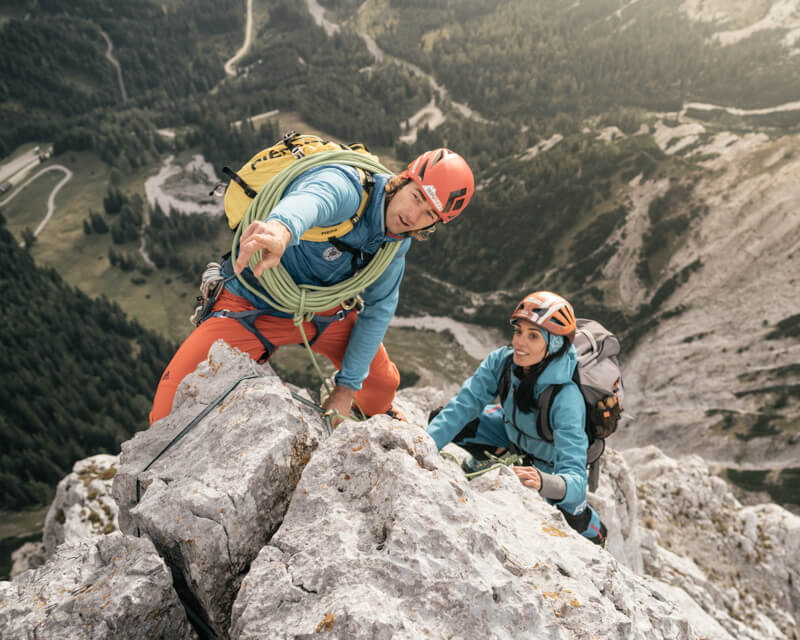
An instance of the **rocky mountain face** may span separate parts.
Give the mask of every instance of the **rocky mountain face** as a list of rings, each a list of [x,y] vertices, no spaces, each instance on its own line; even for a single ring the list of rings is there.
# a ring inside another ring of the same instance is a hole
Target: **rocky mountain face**
[[[743,507],[697,455],[671,460],[654,447],[606,452],[599,490],[589,498],[609,526],[609,548],[600,549],[572,531],[557,510],[521,484],[510,470],[502,467],[468,482],[451,457],[441,456],[423,429],[428,409],[446,400],[441,391],[405,389],[398,401],[410,420],[407,424],[382,416],[363,422],[345,422],[329,437],[317,413],[297,401],[273,372],[219,341],[203,364],[182,383],[171,415],[124,444],[112,486],[121,532],[86,527],[85,535],[49,549],[45,564],[0,584],[0,637],[97,638],[301,638],[323,633],[338,638],[712,638],[797,638],[800,609],[800,519],[776,505]],[[49,518],[45,540],[53,540],[58,520]],[[450,444],[447,451],[458,459],[464,452]]]
[[[56,496],[47,513],[42,543],[27,543],[12,554],[11,578],[30,568],[38,568],[55,552],[58,546],[66,542],[70,543],[102,534],[110,534],[118,530],[117,516],[118,508],[111,494],[112,482],[117,469],[118,456],[99,454],[76,462],[71,473],[60,481],[56,490]]]
[[[622,248],[608,264],[603,275],[617,283],[620,302],[633,308],[651,302],[656,292],[669,283],[669,293],[650,326],[623,364],[630,419],[617,437],[618,447],[631,447],[654,443],[672,456],[686,451],[686,444],[715,466],[769,470],[796,467],[800,448],[800,424],[797,420],[800,346],[798,342],[800,315],[796,294],[800,271],[800,218],[796,212],[800,203],[798,135],[771,137],[763,133],[732,132],[677,115],[672,127],[657,126],[655,136],[666,153],[681,153],[701,169],[693,174],[691,205],[699,212],[687,222],[685,240],[665,265],[652,289],[644,289],[634,274],[638,243],[648,229],[648,206],[680,180],[630,184],[631,208],[622,234]],[[795,495],[796,487],[782,487]]]

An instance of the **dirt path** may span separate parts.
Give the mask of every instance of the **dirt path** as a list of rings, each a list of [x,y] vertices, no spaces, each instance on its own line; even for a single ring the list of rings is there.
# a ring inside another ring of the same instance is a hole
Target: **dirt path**
[[[744,116],[763,115],[781,112],[794,111],[800,110],[800,101],[787,103],[773,107],[752,109],[747,109],[703,103],[699,103],[693,102],[684,104],[683,108],[679,115],[685,116],[688,109],[702,110],[706,111],[715,110],[723,110],[733,115]]]
[[[113,45],[108,34],[102,30],[100,32],[107,44],[107,50],[105,56],[115,68],[122,97],[123,103],[127,102],[128,98],[123,78],[120,64],[117,59],[113,55]]]
[[[245,31],[245,39],[242,47],[238,50],[234,56],[225,63],[224,68],[227,75],[232,77],[238,75],[235,66],[242,57],[246,54],[250,47],[252,41],[253,21],[252,0],[247,0],[247,11]]]

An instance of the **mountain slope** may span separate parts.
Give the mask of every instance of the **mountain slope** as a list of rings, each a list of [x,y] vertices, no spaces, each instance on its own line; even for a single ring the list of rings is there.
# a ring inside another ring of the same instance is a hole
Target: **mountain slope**
[[[797,284],[800,274],[800,220],[796,214],[800,201],[800,157],[797,153],[800,136],[789,136],[771,140],[764,136],[732,137],[720,156],[702,163],[705,169],[694,190],[707,207],[705,215],[693,220],[685,241],[666,265],[662,279],[673,277],[691,265],[701,265],[679,282],[665,304],[663,316],[640,341],[626,364],[628,393],[636,420],[624,435],[626,445],[654,442],[672,453],[685,449],[687,437],[696,451],[727,466],[768,467],[796,466],[800,449],[800,422],[797,418],[800,395]],[[620,287],[631,279],[616,262],[608,264],[607,276],[620,279]],[[795,484],[794,495],[800,499],[800,488]]]

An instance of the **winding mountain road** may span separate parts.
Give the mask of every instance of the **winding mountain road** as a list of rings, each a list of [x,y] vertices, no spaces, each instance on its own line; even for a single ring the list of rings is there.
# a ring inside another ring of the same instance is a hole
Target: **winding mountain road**
[[[434,91],[440,99],[447,98],[448,90],[442,85],[438,83],[434,77],[412,63],[386,54],[377,44],[374,39],[365,33],[358,32],[358,36],[363,40],[369,51],[373,56],[377,65],[387,59],[407,69],[417,76],[427,80]],[[406,120],[408,124],[406,132],[399,138],[401,142],[412,143],[416,141],[418,129],[427,125],[432,131],[444,122],[446,118],[434,99],[427,104]],[[316,24],[323,28],[329,37],[341,30],[339,25],[329,21],[325,17],[325,9],[315,0],[306,0],[307,7]],[[485,123],[490,122],[464,103],[452,102],[452,106],[466,118]]]
[[[763,115],[783,112],[800,111],[800,100],[794,102],[786,103],[772,107],[749,109],[744,109],[736,107],[718,105],[694,102],[685,103],[680,113],[681,116],[685,116],[687,111],[691,109],[704,111],[723,110],[733,115],[744,116],[750,116]]]
[[[46,215],[34,231],[34,236],[38,236],[43,230],[52,217],[55,211],[55,197],[63,186],[72,178],[73,174],[71,170],[64,166],[59,164],[55,164],[41,170],[32,176],[16,189],[7,197],[0,201],[0,206],[3,206],[12,200],[20,193],[32,182],[47,172],[55,170],[62,171],[65,175],[56,185],[52,190],[48,199],[48,207]],[[24,247],[24,241],[19,244]]]
[[[252,0],[247,0],[247,11],[245,31],[245,39],[243,45],[234,55],[234,56],[225,63],[224,68],[227,75],[232,77],[238,75],[235,66],[242,57],[246,54],[250,47],[252,42],[253,21]]]

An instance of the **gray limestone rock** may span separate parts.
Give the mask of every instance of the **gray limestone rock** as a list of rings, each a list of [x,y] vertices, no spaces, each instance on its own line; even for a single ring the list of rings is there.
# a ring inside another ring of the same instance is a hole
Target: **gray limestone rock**
[[[112,482],[117,470],[118,456],[99,454],[76,462],[71,473],[64,477],[58,484],[55,497],[46,515],[42,543],[27,543],[12,554],[12,565],[10,576],[14,577],[25,571],[42,566],[60,544],[76,542],[83,539],[108,534],[118,530],[118,507],[111,494]]]
[[[588,495],[588,501],[598,513],[609,531],[607,549],[614,557],[637,573],[642,574],[643,563],[641,552],[639,509],[635,481],[622,455],[610,448],[611,438],[607,443],[605,453],[600,459],[601,471],[599,486],[595,492]]]
[[[52,555],[60,544],[98,535],[108,534],[118,530],[118,507],[111,494],[112,482],[117,470],[118,456],[99,454],[74,463],[72,472],[62,479],[58,485],[55,498],[46,516],[43,538],[47,556]]]
[[[569,528],[560,514],[535,492],[522,486],[510,470],[502,468],[468,482],[457,465],[439,456],[432,440],[418,426],[406,425],[380,415],[365,423],[344,422],[318,449],[305,470],[280,528],[254,561],[235,602],[232,617],[231,637],[237,640],[264,638],[304,638],[326,631],[328,637],[354,639],[485,638],[697,638],[693,630],[662,584],[639,576]]]
[[[169,571],[149,541],[116,534],[62,544],[43,567],[24,573],[10,582],[0,582],[0,638],[7,640],[43,638],[50,640],[90,640],[193,639],[197,637],[187,620],[184,610],[173,588]]]
[[[742,506],[722,479],[711,474],[705,462],[699,456],[687,456],[678,460],[667,457],[656,447],[626,450],[623,454],[636,478],[639,497],[644,572],[668,584],[680,587],[735,638],[789,640],[800,636],[800,518],[777,505]]]
[[[219,341],[210,350],[208,359],[181,383],[171,414],[122,445],[121,462],[112,490],[120,508],[120,526],[124,532],[137,532],[151,539],[176,576],[178,593],[190,592],[207,622],[218,636],[226,638],[232,602],[251,563],[279,526],[300,475],[325,428],[317,413],[298,404],[270,368],[257,366],[248,356]],[[191,430],[145,471],[154,458],[205,409],[240,379],[240,383]],[[137,505],[136,480],[140,481],[141,499]]]
[[[11,554],[11,559],[12,565],[10,571],[10,577],[13,578],[27,570],[37,568],[46,563],[47,555],[43,542],[29,542],[24,544]]]

